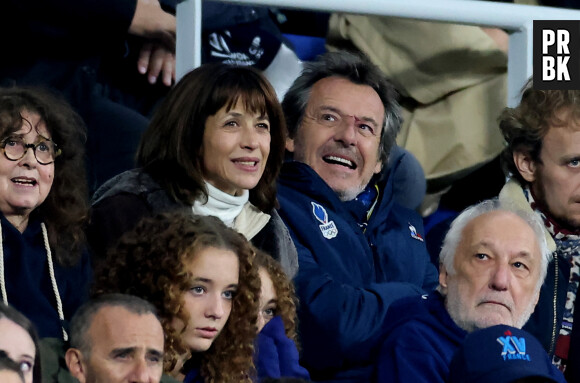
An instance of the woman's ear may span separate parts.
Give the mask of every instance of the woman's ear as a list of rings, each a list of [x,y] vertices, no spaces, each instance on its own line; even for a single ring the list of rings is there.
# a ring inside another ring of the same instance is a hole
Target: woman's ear
[[[526,181],[530,183],[536,180],[535,176],[535,172],[537,168],[536,162],[532,158],[530,154],[526,152],[515,151],[513,154],[514,163],[520,174]]]

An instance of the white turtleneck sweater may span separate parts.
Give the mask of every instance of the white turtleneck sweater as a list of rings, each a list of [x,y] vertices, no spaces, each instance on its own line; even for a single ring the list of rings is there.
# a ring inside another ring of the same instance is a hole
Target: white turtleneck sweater
[[[205,216],[214,216],[223,221],[226,225],[235,229],[241,233],[249,240],[252,238],[266,225],[270,218],[268,214],[263,213],[249,202],[249,191],[245,189],[240,196],[234,196],[224,192],[205,181],[205,185],[208,191],[208,199],[206,203],[195,201],[192,208],[194,214]]]

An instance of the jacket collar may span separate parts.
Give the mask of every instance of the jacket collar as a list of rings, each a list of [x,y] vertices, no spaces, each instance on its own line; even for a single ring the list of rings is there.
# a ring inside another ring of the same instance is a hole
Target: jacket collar
[[[499,196],[499,200],[512,203],[518,208],[522,209],[522,210],[534,213],[524,193],[523,187],[516,179],[510,178],[501,190]],[[544,233],[548,246],[549,250],[552,252],[556,251],[556,245],[550,233],[549,233],[544,226]]]
[[[348,204],[343,203],[329,186],[309,165],[296,161],[289,161],[284,164],[281,171],[279,179],[280,185],[285,186],[291,189],[295,189],[327,206],[336,211],[344,209],[357,218],[359,214],[350,211]],[[393,186],[392,177],[389,176],[399,164],[398,159],[394,164],[374,177],[370,182],[377,182],[379,189],[379,199],[375,208],[375,213],[369,218],[370,223],[376,215],[376,211],[380,212],[381,219],[385,218],[385,212],[390,210],[394,202],[393,195]]]

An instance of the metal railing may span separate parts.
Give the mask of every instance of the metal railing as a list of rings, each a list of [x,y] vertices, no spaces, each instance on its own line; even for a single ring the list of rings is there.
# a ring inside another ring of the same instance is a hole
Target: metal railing
[[[520,89],[532,74],[533,20],[580,20],[580,11],[549,7],[470,0],[301,0],[221,0],[221,1],[246,5],[274,6],[278,8],[285,8],[331,12],[337,12],[400,17],[412,19],[499,28],[506,30],[509,34],[508,69],[508,106],[518,105]],[[184,0],[177,5],[177,78],[201,64],[201,0]]]

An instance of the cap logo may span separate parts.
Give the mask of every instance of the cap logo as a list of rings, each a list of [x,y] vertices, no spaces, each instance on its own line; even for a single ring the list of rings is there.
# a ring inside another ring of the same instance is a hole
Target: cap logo
[[[498,343],[503,346],[502,350],[501,355],[504,361],[511,360],[518,360],[531,361],[529,354],[526,353],[526,343],[523,337],[519,338],[513,335],[508,329],[504,334],[506,336],[501,336],[496,339]]]
[[[329,221],[328,214],[323,206],[317,203],[311,201],[313,209],[313,216],[322,224],[319,227],[323,236],[327,239],[331,239],[337,236],[338,230],[334,222],[333,221]]]

